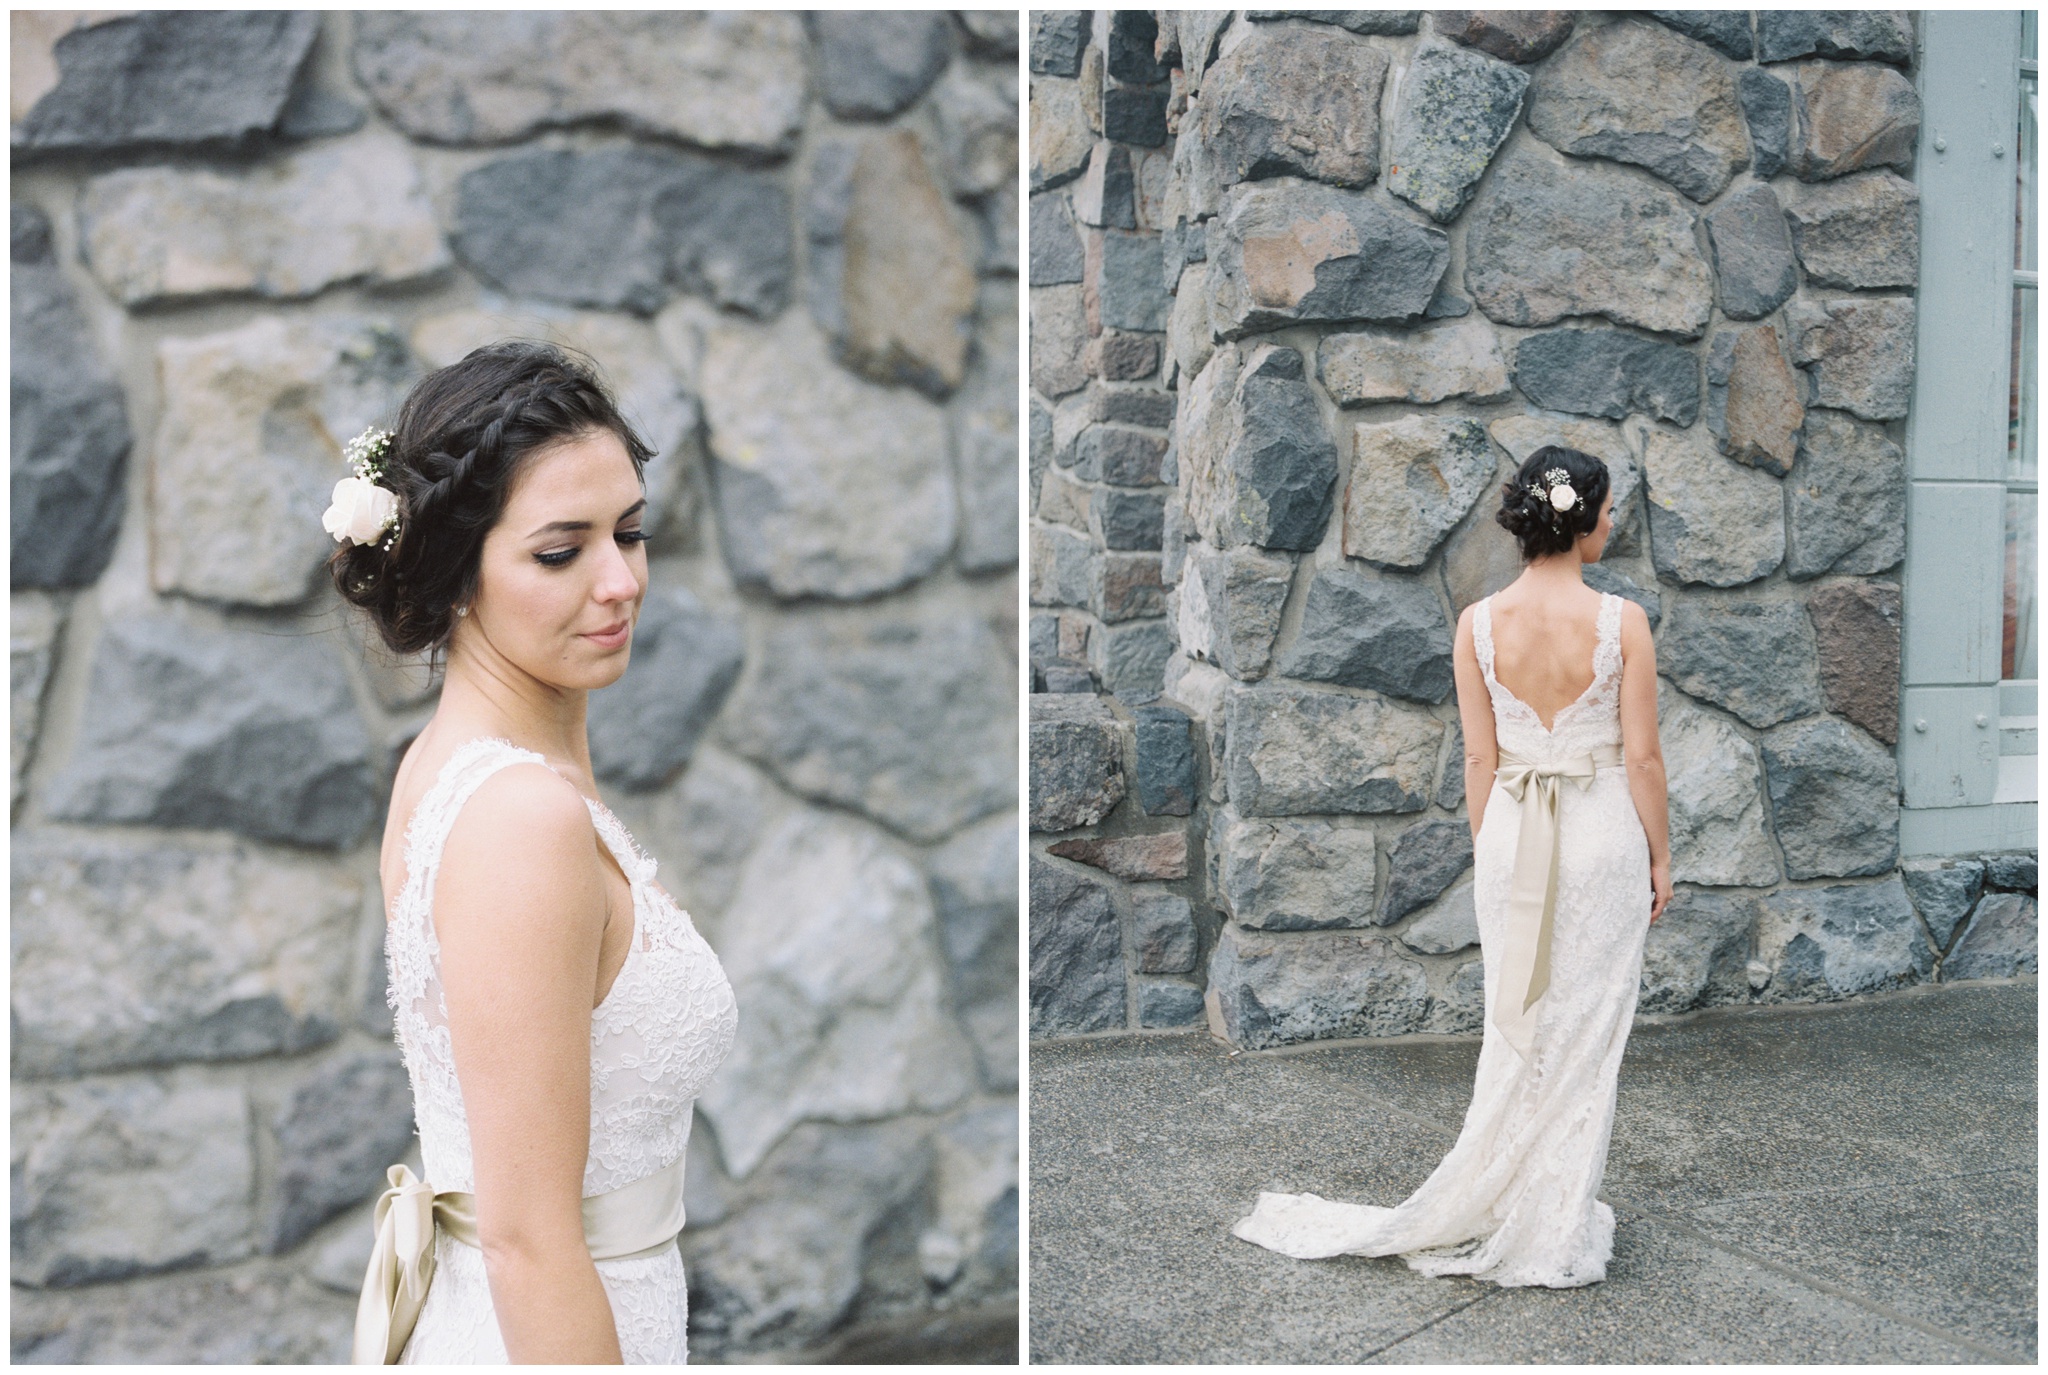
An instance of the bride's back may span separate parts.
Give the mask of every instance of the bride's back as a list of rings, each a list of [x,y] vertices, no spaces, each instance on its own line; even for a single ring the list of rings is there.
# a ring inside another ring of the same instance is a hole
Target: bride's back
[[[1584,695],[1592,683],[1602,596],[1592,588],[1537,590],[1519,581],[1493,594],[1490,601],[1493,678],[1548,723]]]

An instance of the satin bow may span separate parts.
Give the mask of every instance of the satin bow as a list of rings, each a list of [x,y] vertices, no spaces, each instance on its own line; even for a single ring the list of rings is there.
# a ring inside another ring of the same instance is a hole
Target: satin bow
[[[1493,1023],[1524,1060],[1530,1059],[1537,1004],[1548,990],[1558,870],[1560,779],[1570,779],[1583,791],[1591,785],[1598,767],[1622,764],[1621,747],[1609,744],[1546,767],[1508,750],[1500,749],[1495,781],[1522,806],[1510,886],[1501,970],[1493,1010]]]
[[[377,1200],[374,1213],[375,1241],[359,1302],[351,1361],[355,1364],[395,1364],[424,1304],[435,1265],[434,1253],[436,1193],[429,1184],[416,1178],[402,1162],[387,1169],[388,1188]]]

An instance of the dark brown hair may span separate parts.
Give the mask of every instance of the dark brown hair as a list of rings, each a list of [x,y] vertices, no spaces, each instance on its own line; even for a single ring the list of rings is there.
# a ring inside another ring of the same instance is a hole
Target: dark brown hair
[[[594,360],[577,351],[538,340],[505,340],[485,346],[421,379],[407,394],[382,459],[380,481],[398,497],[399,525],[393,546],[344,544],[328,560],[334,582],[344,599],[366,613],[383,641],[395,653],[410,654],[444,647],[452,631],[456,608],[475,597],[483,539],[502,513],[514,479],[527,460],[551,446],[605,430],[618,436],[644,483],[644,466],[654,453],[623,417]]]
[[[1610,489],[1610,475],[1603,460],[1573,449],[1551,445],[1536,449],[1502,488],[1502,504],[1494,519],[1519,541],[1523,562],[1569,551],[1579,537],[1592,531],[1598,522],[1599,511]],[[1559,511],[1551,502],[1543,474],[1551,468],[1563,468],[1579,500],[1569,510]]]

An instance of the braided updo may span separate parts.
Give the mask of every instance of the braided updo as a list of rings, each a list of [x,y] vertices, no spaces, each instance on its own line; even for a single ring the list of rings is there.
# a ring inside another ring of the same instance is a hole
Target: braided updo
[[[1611,484],[1606,464],[1596,457],[1561,446],[1543,446],[1531,454],[1502,489],[1502,504],[1494,519],[1519,541],[1523,562],[1570,551],[1576,540],[1594,529]],[[1563,468],[1579,500],[1569,509],[1560,511],[1553,505],[1543,475],[1552,468]]]
[[[419,380],[401,404],[393,436],[383,456],[380,482],[398,497],[398,536],[388,551],[377,544],[342,544],[328,561],[335,585],[345,600],[366,612],[386,646],[401,655],[444,648],[455,624],[455,609],[475,597],[484,538],[503,511],[515,478],[527,460],[556,444],[605,430],[617,435],[639,475],[654,452],[625,420],[592,358],[575,350],[540,341],[507,340],[485,346]]]

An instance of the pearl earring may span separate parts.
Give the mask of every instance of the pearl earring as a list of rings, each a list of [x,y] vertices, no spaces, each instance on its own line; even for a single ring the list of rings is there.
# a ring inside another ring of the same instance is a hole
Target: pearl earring
[[[456,608],[456,613],[458,617],[466,617],[469,611],[467,604]]]

